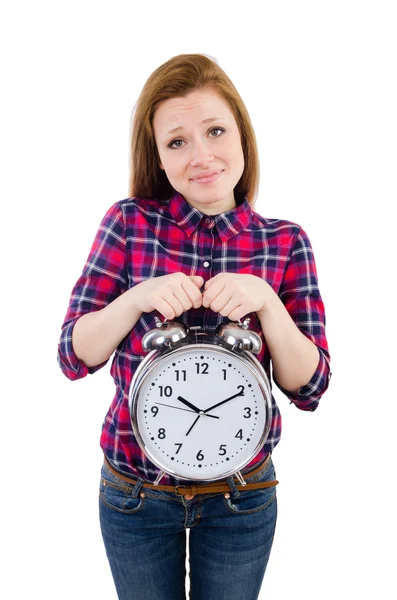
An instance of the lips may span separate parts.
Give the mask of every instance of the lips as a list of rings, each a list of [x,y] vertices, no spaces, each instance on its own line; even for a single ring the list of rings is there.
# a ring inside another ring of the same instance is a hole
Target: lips
[[[212,177],[212,176],[219,175],[222,171],[223,170],[218,170],[216,171],[206,172],[192,178],[193,181],[203,179],[208,179]]]

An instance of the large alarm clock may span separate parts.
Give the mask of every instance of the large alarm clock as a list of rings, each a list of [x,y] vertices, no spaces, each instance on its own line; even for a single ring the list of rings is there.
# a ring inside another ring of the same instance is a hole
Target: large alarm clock
[[[156,326],[142,337],[142,348],[149,354],[142,360],[133,377],[129,392],[129,409],[134,435],[143,452],[161,470],[153,484],[157,485],[165,473],[181,479],[210,482],[226,478],[234,474],[244,486],[244,480],[240,472],[255,456],[263,445],[269,433],[271,418],[271,388],[266,372],[254,355],[261,350],[262,342],[258,334],[248,329],[249,320],[220,324],[213,334],[199,327],[189,327],[176,321],[162,322],[155,316]]]

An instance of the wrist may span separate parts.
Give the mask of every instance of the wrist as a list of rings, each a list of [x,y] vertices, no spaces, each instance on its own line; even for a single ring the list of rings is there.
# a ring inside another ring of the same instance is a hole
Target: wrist
[[[260,320],[261,319],[269,316],[273,312],[275,307],[275,303],[280,303],[281,301],[277,295],[272,288],[268,286],[266,295],[265,300],[263,304],[260,309],[255,312]]]
[[[136,284],[131,288],[127,290],[126,294],[128,295],[129,301],[129,302],[135,310],[139,310],[141,314],[144,312],[142,305],[141,307],[142,289],[142,284],[146,283],[144,281],[137,284]]]

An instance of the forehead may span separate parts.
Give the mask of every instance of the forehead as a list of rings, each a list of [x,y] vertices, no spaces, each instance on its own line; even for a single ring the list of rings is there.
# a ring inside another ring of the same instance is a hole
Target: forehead
[[[168,128],[172,126],[177,127],[192,119],[203,119],[211,117],[226,118],[233,118],[233,114],[228,104],[223,98],[213,91],[205,90],[207,91],[193,91],[183,97],[170,98],[159,103],[154,114],[153,121],[154,127],[159,129]]]

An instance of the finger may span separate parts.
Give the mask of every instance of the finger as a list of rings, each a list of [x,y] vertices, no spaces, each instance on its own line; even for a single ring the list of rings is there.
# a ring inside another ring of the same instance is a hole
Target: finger
[[[225,288],[225,284],[221,285],[218,281],[218,285],[214,286],[209,290],[205,290],[203,297],[203,306],[208,307],[212,304],[215,299]]]
[[[211,287],[215,283],[222,283],[223,281],[223,286],[227,284],[225,282],[230,275],[231,274],[227,273],[222,272],[224,273],[219,273],[210,279],[206,282],[204,288],[205,290]]]
[[[201,276],[188,276],[188,279],[192,281],[197,286],[195,287],[201,288],[204,284],[204,278]]]
[[[206,281],[204,285],[204,290],[210,289],[209,288],[211,285],[213,281],[213,279],[210,279]]]
[[[236,305],[236,300],[233,301],[233,295],[227,289],[223,289],[212,301],[210,305],[211,310],[218,313],[225,314],[223,311],[228,305],[229,309],[228,312],[233,309]]]
[[[173,308],[167,301],[160,297],[158,297],[153,305],[155,310],[156,310],[162,314],[165,319],[169,320],[173,320],[176,316],[175,312]]]
[[[231,311],[230,310],[226,316],[232,321],[238,322],[237,321],[242,319],[247,313],[246,307],[243,306],[245,305],[240,305],[236,307]],[[225,310],[227,310],[227,307],[225,307]]]
[[[175,290],[177,291],[170,290],[171,295],[167,295],[165,299],[172,306],[176,316],[180,316],[184,312],[190,308],[191,308],[191,303],[189,299],[186,295],[181,289]]]
[[[191,308],[191,302],[184,289],[182,284],[188,278],[181,273],[178,273],[177,276],[168,282],[166,287],[163,288],[162,292],[162,296],[173,308],[175,312],[176,316],[180,316],[182,313]]]
[[[198,287],[188,278],[182,281],[182,287],[190,304],[186,310],[190,309],[191,307],[198,308],[202,305],[202,295]]]

